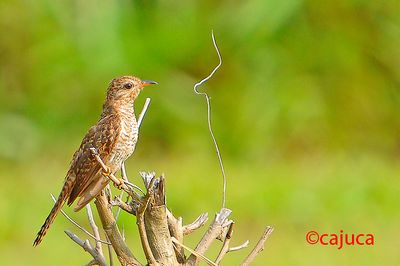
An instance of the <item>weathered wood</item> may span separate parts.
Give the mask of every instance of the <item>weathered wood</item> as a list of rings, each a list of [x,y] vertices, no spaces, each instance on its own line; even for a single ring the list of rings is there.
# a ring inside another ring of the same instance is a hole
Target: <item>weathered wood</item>
[[[216,238],[223,233],[224,228],[229,226],[233,222],[228,219],[232,211],[226,208],[222,208],[216,215],[211,225],[198,244],[195,249],[196,253],[203,255],[208,249]],[[192,253],[187,260],[186,265],[191,266],[197,265],[199,262],[199,257]]]
[[[142,265],[134,256],[124,241],[121,235],[110,207],[108,200],[103,191],[102,193],[96,197],[95,204],[101,220],[103,228],[105,232],[117,255],[118,259],[123,266],[137,266]]]
[[[150,201],[144,213],[144,217],[146,234],[149,245],[154,258],[159,265],[179,265],[176,257],[169,230],[167,219],[167,212],[165,204],[165,189],[164,191],[165,180],[162,175],[155,183],[153,187],[149,187],[147,193],[152,193],[149,195]]]

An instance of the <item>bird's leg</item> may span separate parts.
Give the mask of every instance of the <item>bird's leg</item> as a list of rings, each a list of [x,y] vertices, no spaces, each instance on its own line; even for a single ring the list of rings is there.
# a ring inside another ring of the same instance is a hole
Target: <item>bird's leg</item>
[[[112,174],[111,170],[108,166],[104,165],[102,171],[102,175],[112,180],[111,175]]]
[[[124,185],[125,184],[123,179],[122,178],[114,177],[117,179],[118,183],[113,180],[114,181],[113,183],[116,188],[120,190],[122,190],[122,189]]]
[[[124,180],[120,178],[118,178],[112,173],[110,168],[107,166],[105,165],[103,166],[102,175],[113,181],[114,186],[118,189],[120,190],[122,189],[124,184]]]
[[[120,178],[116,177],[116,178],[119,182],[119,184],[116,184],[116,181],[114,184],[117,189],[122,190],[123,185],[125,184],[125,180],[127,180],[126,172],[124,162],[122,162],[121,165],[121,175],[122,177]],[[121,199],[122,197],[122,193],[124,192],[121,192]]]
[[[100,157],[97,151],[93,146],[90,150],[92,154],[100,164],[102,168],[102,175],[107,178],[113,181],[115,187],[119,189],[120,190],[122,189],[124,185],[124,181],[122,179],[115,177],[110,168],[106,165],[104,163]]]

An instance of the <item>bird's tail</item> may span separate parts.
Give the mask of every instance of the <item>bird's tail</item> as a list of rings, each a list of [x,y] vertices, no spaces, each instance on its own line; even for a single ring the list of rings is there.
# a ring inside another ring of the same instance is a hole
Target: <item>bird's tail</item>
[[[63,206],[72,189],[72,182],[71,182],[67,179],[57,200],[52,209],[50,213],[46,219],[40,230],[37,234],[37,236],[33,243],[33,246],[36,246],[40,244],[49,229],[50,226],[53,222]]]

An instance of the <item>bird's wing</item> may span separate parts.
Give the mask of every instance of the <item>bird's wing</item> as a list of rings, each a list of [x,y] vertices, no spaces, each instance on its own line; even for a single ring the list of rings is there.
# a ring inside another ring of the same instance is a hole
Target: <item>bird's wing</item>
[[[107,164],[109,156],[115,145],[121,130],[120,121],[119,117],[115,115],[111,115],[103,118],[94,126],[90,128],[88,132],[85,136],[79,148],[75,153],[73,157],[68,175],[72,175],[76,178],[74,186],[68,200],[68,205],[71,205],[77,197],[79,197],[86,188],[93,180],[101,169],[101,166],[91,152],[89,148],[96,148],[99,155],[105,164]]]

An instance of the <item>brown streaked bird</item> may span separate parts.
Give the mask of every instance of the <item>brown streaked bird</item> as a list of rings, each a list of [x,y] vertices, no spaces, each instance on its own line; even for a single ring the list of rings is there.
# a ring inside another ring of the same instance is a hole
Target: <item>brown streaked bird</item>
[[[65,202],[70,206],[78,197],[79,199],[73,210],[78,211],[81,209],[100,193],[103,188],[109,183],[109,179],[103,175],[101,166],[92,154],[89,148],[95,148],[103,162],[108,166],[111,173],[117,172],[121,167],[121,165],[134,151],[138,136],[138,126],[134,112],[134,102],[142,89],[146,86],[158,83],[148,80],[140,80],[139,78],[131,76],[123,76],[112,80],[108,88],[106,98],[101,116],[97,124],[90,128],[83,140],[79,148],[74,154],[61,191],[56,202],[37,235],[33,245],[36,246],[40,243]]]

